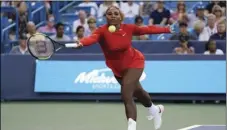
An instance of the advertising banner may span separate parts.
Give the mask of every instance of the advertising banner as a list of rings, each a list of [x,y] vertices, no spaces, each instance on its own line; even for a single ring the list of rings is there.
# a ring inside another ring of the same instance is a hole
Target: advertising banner
[[[146,61],[145,69],[140,79],[140,81],[144,89],[150,93],[226,93],[226,65],[225,61],[221,61],[215,60],[217,61]],[[107,68],[104,61],[37,61],[36,64],[35,87],[35,92],[62,93],[120,93],[120,86],[115,79],[111,70]]]

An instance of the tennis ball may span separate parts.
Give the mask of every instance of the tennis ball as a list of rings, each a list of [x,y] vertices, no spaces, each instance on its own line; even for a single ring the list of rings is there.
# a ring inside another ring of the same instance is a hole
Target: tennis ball
[[[108,27],[109,32],[113,33],[114,32],[116,31],[116,27],[113,25],[112,25]]]

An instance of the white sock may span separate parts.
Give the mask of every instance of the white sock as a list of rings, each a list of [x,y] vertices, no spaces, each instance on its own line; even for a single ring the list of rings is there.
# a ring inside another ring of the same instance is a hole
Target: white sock
[[[132,120],[134,119],[129,118],[128,121],[128,130],[136,130],[136,121]]]
[[[159,113],[159,108],[155,105],[152,103],[152,106],[148,108],[149,114],[152,114],[150,115],[154,116]]]

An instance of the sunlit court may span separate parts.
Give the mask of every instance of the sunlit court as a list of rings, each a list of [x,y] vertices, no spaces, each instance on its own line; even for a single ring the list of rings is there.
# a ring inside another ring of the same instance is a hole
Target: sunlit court
[[[226,1],[187,1],[183,0],[179,1],[142,1],[138,0],[132,1],[115,0],[111,1],[106,0],[102,1],[85,0],[79,1],[45,1],[1,1],[1,77],[1,130],[226,130]]]

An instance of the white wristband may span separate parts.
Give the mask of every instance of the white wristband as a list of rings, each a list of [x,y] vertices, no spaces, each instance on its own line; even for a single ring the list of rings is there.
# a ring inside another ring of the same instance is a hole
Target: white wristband
[[[69,48],[73,48],[76,47],[74,48],[78,47],[78,44],[74,43],[69,43],[65,44],[65,47]]]

